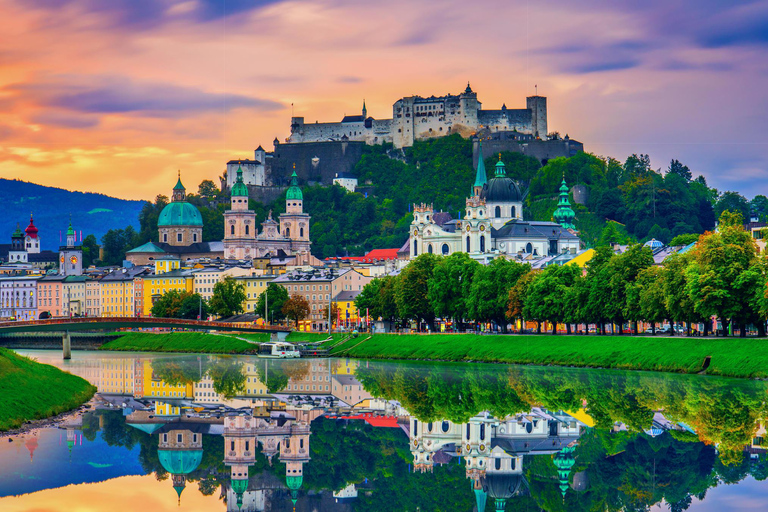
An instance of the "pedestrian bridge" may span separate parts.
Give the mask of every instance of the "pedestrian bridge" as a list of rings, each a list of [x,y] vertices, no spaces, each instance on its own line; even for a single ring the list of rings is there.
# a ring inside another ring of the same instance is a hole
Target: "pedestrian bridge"
[[[267,326],[261,327],[250,324],[164,318],[140,317],[79,317],[77,318],[57,318],[40,320],[0,322],[0,334],[11,333],[81,331],[106,330],[112,330],[124,328],[165,328],[216,331],[232,331],[254,333],[264,333],[275,334],[282,338],[290,332],[289,328],[277,326]]]

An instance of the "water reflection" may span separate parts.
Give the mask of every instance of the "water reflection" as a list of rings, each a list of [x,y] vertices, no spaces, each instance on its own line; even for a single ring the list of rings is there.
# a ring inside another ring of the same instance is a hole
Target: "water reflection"
[[[43,430],[0,444],[0,497],[83,482],[97,482],[123,475],[152,474],[184,509],[189,491],[221,500],[220,510],[266,511],[271,510],[646,510],[655,504],[678,511],[701,505],[713,489],[753,478],[762,482],[768,477],[768,466],[763,446],[766,386],[764,382],[653,374],[479,365],[402,365],[341,360],[267,361],[245,357],[104,357],[100,354],[73,360],[66,368],[99,386],[97,409],[63,423],[58,430]],[[728,486],[727,491],[738,497],[740,486]],[[43,446],[48,456],[38,463]]]

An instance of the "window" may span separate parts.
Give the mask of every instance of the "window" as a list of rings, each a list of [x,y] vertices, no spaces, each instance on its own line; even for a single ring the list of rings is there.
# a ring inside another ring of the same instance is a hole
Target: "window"
[[[177,443],[182,443],[183,439],[183,435],[180,433],[178,433],[177,436]]]
[[[428,253],[431,254],[433,253],[433,249],[432,244],[428,244]]]
[[[418,256],[418,253],[417,242],[418,241],[414,240],[413,245],[413,254],[414,256]]]
[[[181,237],[183,237],[182,233],[178,233],[177,236],[177,242],[182,242],[183,238]]]
[[[495,217],[497,218],[501,217],[501,210],[500,206],[496,206],[495,209]]]
[[[525,252],[529,254],[533,252],[532,244],[530,242],[526,244]]]
[[[442,250],[441,251],[444,256],[447,256],[449,252],[449,245],[444,243],[442,246]]]
[[[199,241],[197,239],[197,235],[195,232],[193,235],[193,242],[197,243],[195,242]]]
[[[230,234],[233,235],[235,234],[235,228],[234,224],[230,226],[231,230],[230,228]]]
[[[468,235],[466,238],[466,252],[471,252],[471,245],[470,238]]]
[[[516,208],[517,207],[513,206],[511,208],[511,216],[512,218],[516,218]]]
[[[480,252],[483,253],[485,252],[485,239],[484,235],[481,235],[480,238]]]
[[[245,225],[245,234],[248,235],[249,235],[249,225]]]
[[[495,458],[495,468],[496,470],[500,470],[501,468],[501,459],[502,458],[499,457]]]
[[[304,227],[300,228],[300,237],[304,237],[304,228],[302,228]]]
[[[168,237],[167,233],[164,233],[163,236],[163,242],[166,243],[168,242]]]

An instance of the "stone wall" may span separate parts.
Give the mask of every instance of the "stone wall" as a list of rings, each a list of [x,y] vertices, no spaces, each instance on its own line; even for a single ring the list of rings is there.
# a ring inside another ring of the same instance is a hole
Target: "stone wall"
[[[295,169],[302,187],[310,183],[320,183],[327,186],[331,186],[337,173],[351,172],[356,163],[360,160],[365,142],[357,141],[330,141],[326,142],[282,143],[276,145],[274,151],[269,173],[271,181],[275,186],[288,186],[295,165]]]

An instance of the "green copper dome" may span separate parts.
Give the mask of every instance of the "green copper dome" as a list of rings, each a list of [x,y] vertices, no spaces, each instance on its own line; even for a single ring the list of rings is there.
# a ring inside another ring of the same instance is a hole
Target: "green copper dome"
[[[496,165],[495,168],[495,176],[498,177],[506,177],[506,172],[505,165],[501,159],[501,155],[499,155],[499,160]]]
[[[558,206],[553,215],[554,220],[564,228],[567,229],[575,229],[575,226],[573,222],[575,218],[575,214],[572,210],[568,196],[568,188],[565,179],[563,178],[560,189]]]
[[[478,163],[476,173],[476,177],[474,187],[481,187],[487,183],[487,176],[485,167],[483,154],[482,147],[482,139],[479,143],[478,156]]]
[[[558,471],[559,487],[564,500],[568,487],[569,476],[571,469],[575,463],[575,459],[573,453],[576,447],[568,446],[564,448],[555,456],[553,461]]]
[[[203,452],[202,449],[192,450],[166,450],[160,449],[158,452],[158,457],[161,464],[165,470],[172,474],[183,475],[190,473],[198,467],[202,459]]]
[[[233,186],[231,190],[231,197],[248,197],[248,191],[247,187],[244,183],[243,178],[243,171],[239,165],[237,172],[237,177],[236,182]]]
[[[245,479],[233,479],[231,482],[232,490],[238,494],[242,494],[247,491],[249,481],[246,477]]]
[[[180,179],[180,173],[176,184],[173,188],[173,190],[178,190],[185,191],[185,188],[182,183]]]
[[[202,216],[195,206],[189,203],[183,202],[172,202],[165,206],[158,219],[158,227],[173,226],[203,226]]]
[[[303,200],[303,195],[301,190],[298,185],[298,181],[296,172],[294,170],[291,177],[291,184],[287,192],[286,199],[289,200]]]
[[[476,504],[478,512],[484,512],[486,508],[487,497],[487,493],[482,489],[475,489],[474,492],[475,494]]]
[[[70,219],[69,225],[68,229],[66,233],[67,236],[71,236],[75,235],[75,233]]]
[[[287,476],[286,480],[286,484],[289,489],[294,490],[298,490],[301,486],[303,482],[303,476]]]
[[[18,222],[16,228],[16,229],[12,235],[12,238],[23,238],[24,236],[24,234],[20,228],[20,226]]]

